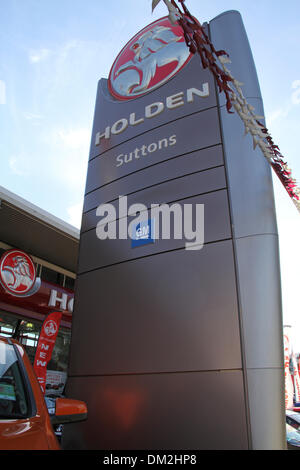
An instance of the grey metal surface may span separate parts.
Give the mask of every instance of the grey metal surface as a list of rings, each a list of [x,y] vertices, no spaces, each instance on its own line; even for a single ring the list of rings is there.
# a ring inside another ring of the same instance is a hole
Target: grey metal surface
[[[181,239],[174,239],[174,224],[173,215],[170,218],[170,239],[162,239],[162,230],[163,224],[160,216],[159,227],[159,238],[152,244],[148,244],[140,247],[132,248],[130,238],[123,240],[118,238],[116,239],[99,240],[96,235],[96,229],[92,229],[81,235],[81,248],[79,258],[79,274],[106,266],[139,258],[185,247],[186,240],[183,235]],[[231,229],[229,221],[229,211],[226,191],[218,191],[204,195],[186,199],[175,203],[180,205],[183,214],[183,204],[190,204],[204,204],[204,242],[209,243],[216,241],[227,239],[231,237]],[[151,212],[143,211],[143,220],[149,220],[151,217]],[[119,219],[116,222],[117,236],[119,232],[118,228]],[[154,223],[158,224],[157,216]],[[128,218],[128,223],[133,219],[134,218]],[[112,221],[109,226],[114,223]]]
[[[217,179],[214,183],[219,186],[208,190],[209,186],[201,184],[206,174],[201,178],[202,175],[193,175],[194,178],[185,179],[183,182],[189,181],[196,182],[189,191],[185,192],[180,180],[176,180],[173,185],[166,183],[166,187],[159,185],[136,192],[127,196],[127,203],[128,207],[136,203],[144,204],[147,209],[150,217],[151,205],[155,203],[177,204],[181,204],[182,214],[184,214],[184,208],[183,204],[199,204],[209,202],[214,203],[212,198],[215,198],[215,207],[217,216],[207,211],[205,224],[207,232],[206,231],[205,242],[219,239],[221,234],[227,235],[221,238],[227,238],[230,234],[230,226],[227,207],[228,208],[227,193],[220,195],[219,191],[226,188],[224,172],[220,167],[219,175],[216,174],[219,168],[214,170],[214,175]],[[83,219],[84,220],[82,234],[88,231],[96,229],[97,224],[101,224],[102,217],[96,216],[97,208],[84,214]],[[120,218],[119,213],[119,199],[109,203],[115,208],[117,220]],[[200,198],[192,195],[199,194],[208,193],[207,195]],[[213,226],[218,227],[215,231],[211,231],[212,223],[213,221]],[[133,216],[130,216],[127,221],[133,220]],[[166,191],[170,188],[170,194]],[[115,220],[114,217],[109,220]],[[178,186],[178,193],[176,189]],[[214,194],[211,194],[212,190]]]
[[[98,189],[93,191],[85,196],[84,205],[84,211],[81,230],[86,231],[89,226],[87,221],[89,217],[89,212],[97,207],[100,203],[107,203],[119,198],[119,195],[129,195],[155,185],[190,174],[223,165],[223,154],[221,145],[217,145],[212,147],[186,154],[161,162],[129,175],[126,178],[118,179],[107,185],[103,186]],[[101,176],[99,173],[99,181]]]
[[[87,212],[97,207],[98,205],[118,199],[120,195],[126,196],[149,187],[193,173],[211,168],[217,167],[223,164],[223,154],[221,145],[217,145],[212,147],[178,156],[178,157],[169,159],[136,172],[129,175],[125,178],[120,178],[87,194],[85,197],[83,210],[84,212],[82,230],[85,231],[85,216]]]
[[[275,207],[270,166],[258,148],[254,151],[251,136],[244,136],[244,126],[238,115],[229,115],[224,106],[224,99],[220,97],[221,110],[220,115],[229,197],[233,228],[233,239],[237,272],[237,285],[239,296],[242,347],[245,378],[249,403],[249,415],[252,449],[280,449],[285,447],[285,420],[283,419],[282,408],[284,402],[283,337],[279,255]],[[257,114],[263,115],[263,107],[254,63],[240,14],[236,12],[226,12],[210,22],[211,39],[217,49],[221,46],[229,53],[232,63],[228,66],[236,79],[244,84],[242,89],[250,104],[254,106]],[[270,429],[277,429],[270,434]]]
[[[256,369],[248,369],[247,373],[247,377],[249,396],[249,404],[251,412],[252,445],[254,450],[286,450],[285,402],[284,401],[284,383],[282,379],[283,372],[281,368],[260,368]]]
[[[227,449],[243,450],[247,449],[247,434],[244,405],[243,378],[240,370],[214,371],[185,373],[131,375],[116,376],[72,377],[68,380],[74,396],[85,396],[89,410],[93,410],[86,423],[65,426],[69,436],[64,435],[63,445],[67,449],[129,449],[164,450]]]
[[[74,322],[72,333],[72,343],[81,346],[73,349],[69,375],[95,375],[129,373],[172,372],[176,371],[241,369],[240,344],[234,266],[231,240],[207,245],[203,250],[192,252],[178,250],[123,263],[79,276],[77,283],[76,313],[80,312],[82,318]]]
[[[221,139],[219,131],[217,107],[193,115],[182,118],[155,129],[123,144],[90,161],[88,168],[86,191],[87,193],[103,185],[130,174],[150,166],[156,163],[164,161],[174,157],[221,143]],[[153,152],[149,152],[144,156],[140,156],[136,158],[132,154],[132,161],[118,166],[117,156],[121,155],[130,155],[136,148],[140,148],[144,145],[158,144],[162,140],[171,138],[176,135],[176,144],[169,145]],[[198,132],[202,134],[200,140]]]
[[[126,181],[124,181],[124,192],[119,191],[116,199],[109,202],[116,206],[118,205],[119,195],[124,196],[129,193],[128,200],[128,204],[132,204],[138,202],[145,204],[150,207],[151,203],[168,203],[192,196],[225,188],[226,184],[225,172],[223,166],[219,166],[208,170],[189,173],[180,177],[166,179],[161,183],[147,186],[149,180],[145,178],[143,172],[140,176],[146,188],[138,191],[131,191],[130,185],[126,191]],[[94,197],[97,202],[95,209],[100,205],[108,201],[102,199],[98,200]],[[86,230],[86,222],[82,228],[82,232]],[[88,228],[95,226],[95,222],[91,225],[90,221]],[[89,211],[89,214],[92,212],[95,214],[95,210]],[[85,212],[85,218],[88,216]],[[187,169],[189,167],[187,161]],[[158,167],[158,174],[160,172]]]
[[[269,164],[258,147],[253,151],[253,142],[250,134],[245,135],[243,123],[237,114],[228,114],[224,106],[220,111],[221,122],[223,134],[224,150],[226,157],[226,166],[230,190],[231,205],[235,237],[237,238],[251,235],[271,233],[277,235],[277,228],[271,169]],[[249,99],[248,102],[252,104],[260,115],[263,111],[261,100],[255,99]]]
[[[281,297],[279,264],[278,239],[277,235],[260,235],[240,238],[236,240],[236,253],[242,312],[243,328],[244,326],[245,353],[247,368],[254,369],[283,368],[282,331]]]
[[[246,98],[261,98],[261,94],[255,64],[241,15],[238,11],[230,10],[219,15],[209,22],[209,27],[212,41],[216,50],[225,50],[229,55],[231,63],[226,65],[231,71],[233,75],[239,82],[243,83],[243,93]],[[221,106],[225,105],[225,94],[219,96]]]

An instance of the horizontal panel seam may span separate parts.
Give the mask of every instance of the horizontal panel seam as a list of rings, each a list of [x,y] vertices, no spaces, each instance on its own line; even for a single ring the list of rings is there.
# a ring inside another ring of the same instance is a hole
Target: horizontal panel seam
[[[266,232],[262,233],[258,233],[246,235],[239,237],[234,237],[235,240],[242,240],[242,239],[258,237],[265,236],[275,236],[276,238],[280,238],[279,237],[278,233],[274,232]]]
[[[100,156],[104,156],[103,155],[111,150],[115,149],[117,147],[133,140],[136,138],[160,128],[167,125],[194,115],[213,109],[217,109],[216,105],[200,110],[194,112],[183,116],[178,117],[172,120],[169,120],[161,124],[157,125],[157,126],[135,135],[124,141],[111,147],[103,152],[104,153],[100,153],[89,159],[89,162]]]
[[[259,370],[257,371],[262,370],[276,370],[280,371],[284,370],[284,365],[280,366],[266,367],[246,367],[247,370],[254,370],[252,371]]]
[[[126,260],[113,263],[99,267],[91,269],[86,271],[78,272],[77,277],[77,278],[82,275],[88,274],[92,272],[118,265],[139,260],[153,256],[162,255],[166,253],[168,253],[176,251],[185,250],[185,247],[181,247],[169,250],[162,251],[155,253],[151,253],[147,255],[144,255],[139,257],[127,259]],[[202,247],[209,245],[226,241],[232,241],[232,238],[228,237],[230,238],[225,238],[220,240],[216,240],[204,243]]]
[[[76,378],[99,377],[109,377],[132,376],[158,375],[190,374],[203,373],[221,373],[236,372],[240,372],[243,370],[240,368],[230,368],[226,369],[205,369],[201,370],[173,371],[164,371],[142,372],[126,372],[122,373],[122,372],[118,373],[94,374],[82,374],[84,375],[74,374],[75,375],[69,374],[68,377],[71,378]]]
[[[140,172],[148,170],[148,169],[158,165],[163,164],[172,160],[186,156],[188,159],[188,155],[190,155],[197,152],[202,151],[216,147],[220,146],[223,144],[221,142],[216,144],[205,147],[183,154],[177,155],[161,161],[159,162],[154,163],[145,167],[138,169],[104,184],[93,189],[85,193],[84,196],[87,196],[96,191],[112,184],[122,179]],[[206,171],[215,167],[210,167],[198,171]],[[216,167],[220,166],[224,166],[224,162],[223,164],[217,165],[216,166]]]
[[[167,204],[178,203],[178,202],[197,197],[199,197],[214,193],[223,191],[227,191],[227,187],[225,186],[220,188],[204,192],[205,193],[194,194],[170,201],[165,202],[160,204]],[[81,235],[82,235],[91,231],[95,229],[97,224],[92,227],[86,230],[81,230]],[[117,221],[121,219],[119,217],[117,218],[109,221],[109,223]],[[96,207],[88,211],[89,212],[96,209],[99,206],[96,206]],[[134,194],[139,191],[137,191],[129,194],[126,196]],[[118,200],[116,199],[113,200],[108,202],[109,203],[113,202]],[[151,208],[147,206],[147,210],[151,209]],[[147,211],[141,211],[141,213],[142,213]],[[83,214],[87,214],[87,212]]]

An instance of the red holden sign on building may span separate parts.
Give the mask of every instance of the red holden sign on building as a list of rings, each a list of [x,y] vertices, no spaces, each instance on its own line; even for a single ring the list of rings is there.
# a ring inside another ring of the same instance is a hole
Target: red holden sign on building
[[[39,340],[35,356],[34,365],[34,369],[36,374],[43,393],[45,393],[46,379],[47,369],[47,365],[51,358],[57,335],[62,315],[62,312],[51,312],[46,318],[44,322],[40,333]]]
[[[176,74],[188,63],[192,56],[185,42],[182,30],[178,24],[172,26],[167,16],[147,26],[131,39],[122,50],[116,59],[112,67],[109,78],[109,88],[112,95],[119,100],[126,100],[133,99],[144,94],[152,91],[166,82]]]
[[[36,279],[36,269],[31,257],[22,251],[13,249],[8,251],[3,254],[0,260],[0,281],[5,291],[14,296],[21,297],[25,297],[30,296],[37,292],[41,284],[40,278]]]
[[[33,318],[42,319],[54,310],[60,310],[63,314],[62,321],[65,326],[69,327],[71,324],[74,296],[74,291],[53,283],[43,281],[36,277],[36,270],[35,265],[31,257],[21,250],[13,249],[5,252],[0,259],[0,309],[26,317]]]

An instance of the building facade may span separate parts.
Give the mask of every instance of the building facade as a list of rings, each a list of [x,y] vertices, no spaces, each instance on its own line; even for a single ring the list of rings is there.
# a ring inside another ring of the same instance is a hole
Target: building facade
[[[24,296],[7,289],[4,283],[0,284],[0,336],[12,336],[19,340],[25,347],[31,361],[33,363],[42,323],[48,314],[53,311],[62,311],[62,318],[51,360],[48,365],[47,374],[46,394],[58,394],[63,392],[67,375],[74,295],[74,289],[79,237],[79,231],[75,228],[21,198],[0,186],[0,259],[4,259],[5,255],[15,249],[17,254],[29,255],[33,262],[36,270],[36,276],[39,281],[39,288],[31,294]]]

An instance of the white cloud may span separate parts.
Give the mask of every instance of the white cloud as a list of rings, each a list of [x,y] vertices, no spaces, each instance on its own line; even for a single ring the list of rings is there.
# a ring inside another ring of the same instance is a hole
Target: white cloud
[[[31,63],[38,63],[48,58],[51,52],[50,50],[45,48],[41,48],[41,49],[33,51],[32,49],[29,53],[29,59]]]
[[[295,105],[299,105],[300,103],[300,80],[295,80],[292,84],[292,88],[296,90],[296,91],[293,92],[292,95],[291,99],[293,104]]]
[[[82,212],[83,208],[83,202],[76,204],[67,208],[68,218],[68,223],[80,229],[81,225]]]
[[[295,90],[291,95],[289,101],[283,106],[267,114],[266,119],[267,125],[273,124],[274,122],[278,120],[287,118],[287,117],[292,110],[294,106],[296,106],[300,104],[300,80],[293,80],[291,88]]]
[[[84,128],[80,128],[76,129],[69,129],[67,130],[63,129],[54,131],[54,137],[55,141],[60,141],[66,148],[73,149],[88,148],[90,142],[91,134],[90,129]]]
[[[33,121],[41,120],[43,117],[42,115],[34,113],[26,112],[23,113],[26,120]]]
[[[20,154],[21,155],[15,156],[15,155],[10,157],[9,160],[9,166],[11,171],[14,175],[21,176],[27,176],[29,173],[26,157],[24,155]]]
[[[267,126],[271,125],[272,124],[279,119],[286,118],[290,110],[290,105],[288,105],[284,108],[280,108],[266,115],[266,120]]]
[[[47,153],[44,157],[45,164],[54,179],[67,186],[78,193],[83,194],[86,176],[91,132],[89,128],[80,127],[78,128],[58,128],[44,134],[42,139],[47,148]]]
[[[284,324],[292,325],[293,336],[295,336],[293,341],[295,350],[300,353],[300,323],[299,308],[300,304],[299,275],[300,253],[298,248],[300,236],[300,218],[295,207],[278,178],[274,175],[274,189],[276,205],[277,221],[279,236],[280,258],[281,281],[283,318]]]
[[[0,104],[6,104],[6,86],[4,81],[2,80],[0,80]]]

